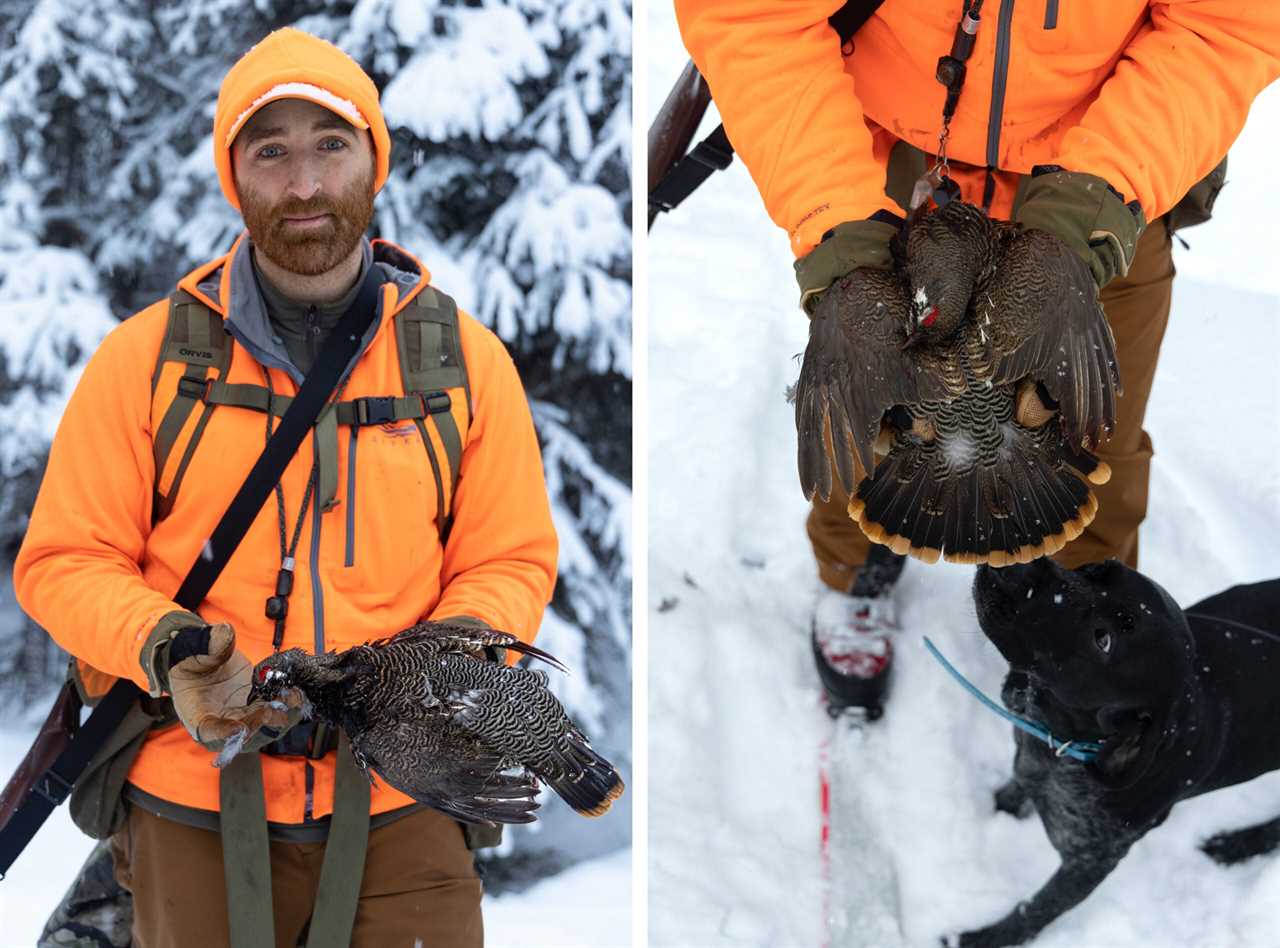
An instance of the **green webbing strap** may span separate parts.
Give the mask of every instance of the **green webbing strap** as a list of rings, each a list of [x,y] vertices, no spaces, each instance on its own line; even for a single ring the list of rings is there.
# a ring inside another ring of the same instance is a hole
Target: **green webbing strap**
[[[314,434],[315,455],[318,473],[317,498],[318,509],[323,513],[333,508],[335,502],[338,479],[338,444],[337,419],[334,406],[331,402],[321,413],[315,425]]]
[[[204,395],[205,402],[214,405],[225,405],[249,409],[266,413],[269,400],[275,417],[282,416],[292,402],[292,396],[270,392],[265,386],[246,383],[231,383],[216,381],[209,384]]]
[[[336,424],[347,426],[377,424],[423,418],[433,410],[439,413],[447,411],[449,404],[447,393],[433,392],[426,396],[428,405],[424,405],[424,396],[416,395],[370,399],[362,398],[338,402],[336,406]],[[215,381],[208,383],[204,398],[205,404],[233,406],[263,412],[267,410],[269,392],[265,386],[248,383],[229,383]],[[271,397],[272,415],[282,416],[292,401],[292,396],[276,394]],[[386,412],[386,416],[372,417],[371,412]],[[370,404],[377,401],[376,409]]]
[[[455,419],[450,411],[431,415],[440,435],[447,459],[450,478],[450,503],[452,507],[452,496],[457,484],[462,452],[462,444],[460,434]]]
[[[468,416],[471,410],[469,384],[462,354],[456,303],[448,296],[429,286],[424,288],[395,319],[402,375],[407,392],[420,393],[460,388],[465,392]],[[442,541],[447,538],[452,521],[453,496],[457,485],[462,452],[462,438],[454,416],[448,410],[429,415],[443,446],[449,484],[448,507],[444,507],[443,476],[441,466],[423,420],[417,422],[435,477],[439,502],[436,519]]]
[[[220,316],[185,291],[177,291],[170,299],[166,333],[153,374],[152,389],[154,393],[166,362],[180,362],[187,366],[178,384],[176,393],[157,429],[153,444],[156,481],[161,477],[177,439],[206,388],[209,369],[215,368],[219,376],[225,375],[230,360],[231,346]],[[160,520],[168,514],[191,456],[207,421],[210,407],[206,406],[166,496],[157,496],[153,505],[153,519]]]
[[[346,734],[342,733],[336,754],[334,804],[307,942],[307,948],[345,948],[349,945],[362,882],[369,834],[371,790],[370,782],[359,770],[352,755]]]
[[[261,759],[257,753],[239,754],[220,772],[220,833],[222,842],[224,873],[228,897],[230,937],[231,948],[274,948],[274,920],[272,902],[271,876]]]
[[[424,421],[419,418],[415,423],[417,427],[431,466],[436,490],[437,502],[437,507],[435,520],[442,545],[446,541],[450,526],[450,518],[445,506],[442,475],[438,459]]]

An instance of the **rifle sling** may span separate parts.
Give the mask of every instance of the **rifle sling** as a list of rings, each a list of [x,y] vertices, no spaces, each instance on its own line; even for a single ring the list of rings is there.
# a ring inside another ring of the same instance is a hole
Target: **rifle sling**
[[[673,210],[709,178],[714,171],[726,169],[732,162],[734,151],[721,123],[687,154],[672,165],[649,193],[649,226],[659,213]],[[827,20],[840,38],[842,49],[846,48],[857,31],[872,16],[884,0],[849,0]]]
[[[194,612],[204,600],[313,425],[360,346],[362,339],[377,312],[378,296],[382,282],[378,268],[370,266],[355,300],[335,327],[287,411],[190,570],[173,600],[181,607]],[[0,880],[53,811],[67,797],[99,747],[125,717],[131,705],[145,693],[128,679],[121,678],[111,687],[48,770],[35,780],[27,796],[0,830]]]

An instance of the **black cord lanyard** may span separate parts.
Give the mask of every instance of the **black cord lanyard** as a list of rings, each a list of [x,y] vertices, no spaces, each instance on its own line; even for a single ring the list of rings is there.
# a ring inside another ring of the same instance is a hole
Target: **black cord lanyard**
[[[286,544],[286,516],[282,483],[278,480],[273,489],[276,497],[280,538],[281,567],[278,572],[274,595],[266,599],[265,612],[267,618],[274,620],[273,651],[278,652],[282,646],[288,610],[288,599],[292,592],[296,560],[295,556],[306,514],[310,504],[317,478],[316,464],[314,460],[291,540]],[[273,432],[272,424],[274,392],[269,369],[263,365],[263,372],[268,392],[268,401],[266,415],[266,435],[268,442]]]
[[[282,483],[278,480],[274,488],[276,498],[280,539],[281,566],[278,572],[274,594],[265,601],[265,616],[275,622],[273,636],[273,650],[278,652],[282,646],[290,596],[292,592],[296,567],[296,553],[305,519],[316,489],[318,477],[317,462],[313,461],[304,495],[291,538],[286,542],[287,531],[284,495]],[[269,442],[272,434],[272,402],[275,395],[269,371],[264,365],[263,370],[268,392],[268,406],[266,414],[266,436]],[[334,394],[334,400],[340,399],[346,384],[345,379]]]
[[[931,198],[940,207],[959,196],[959,187],[949,175],[947,148],[950,136],[950,122],[954,115],[967,73],[967,62],[975,47],[983,0],[965,0],[961,18],[957,25],[950,53],[938,59],[936,78],[947,90],[943,111],[936,163],[915,183],[909,207],[914,210]]]

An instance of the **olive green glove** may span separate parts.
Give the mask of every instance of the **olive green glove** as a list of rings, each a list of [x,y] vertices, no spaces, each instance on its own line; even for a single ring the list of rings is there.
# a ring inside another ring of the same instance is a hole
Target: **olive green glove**
[[[222,750],[231,743],[237,748],[227,753],[255,750],[278,737],[301,718],[302,696],[291,689],[280,702],[257,701],[248,706],[253,667],[246,656],[235,650],[235,631],[227,623],[212,625],[190,626],[177,631],[169,642],[167,687],[180,720],[192,738],[211,750]]]
[[[836,281],[857,268],[891,269],[893,265],[889,245],[902,223],[883,210],[870,219],[843,223],[828,231],[821,243],[806,255],[795,262],[796,277],[801,291],[800,306],[810,316],[821,295]]]
[[[1086,173],[1066,171],[1056,165],[1034,167],[1016,196],[1012,219],[1028,228],[1045,231],[1059,238],[1087,263],[1099,290],[1115,277],[1127,274],[1133,259],[1138,239],[1146,225],[1145,217],[1136,200],[1128,203],[1102,178]]]

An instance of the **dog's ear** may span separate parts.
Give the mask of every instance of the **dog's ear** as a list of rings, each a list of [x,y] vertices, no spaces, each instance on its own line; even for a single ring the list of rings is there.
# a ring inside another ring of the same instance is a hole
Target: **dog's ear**
[[[1163,723],[1147,719],[1135,719],[1130,723],[1126,723],[1119,732],[1108,737],[1092,763],[1092,770],[1103,786],[1110,790],[1126,789],[1134,785],[1150,768],[1153,764],[1163,731]]]

